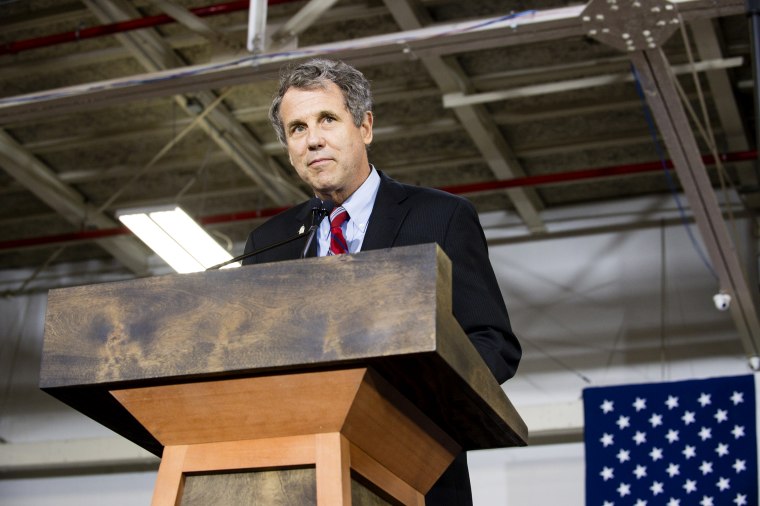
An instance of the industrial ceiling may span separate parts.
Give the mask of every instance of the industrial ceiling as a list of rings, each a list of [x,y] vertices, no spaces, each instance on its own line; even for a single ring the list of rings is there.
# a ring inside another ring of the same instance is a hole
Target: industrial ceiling
[[[375,96],[375,134],[369,158],[379,168],[402,182],[441,188],[468,196],[481,212],[508,211],[521,221],[527,238],[548,234],[542,213],[567,205],[684,191],[719,272],[751,313],[746,280],[735,280],[735,261],[721,249],[723,229],[713,191],[727,188],[741,198],[738,213],[751,214],[760,207],[755,141],[755,93],[752,64],[753,40],[745,0],[596,0],[586,3],[558,0],[317,0],[214,3],[208,0],[0,1],[0,267],[30,270],[30,278],[56,264],[96,261],[113,273],[127,277],[152,273],[151,253],[114,218],[118,209],[179,203],[236,255],[248,232],[264,218],[308,197],[265,117],[281,67],[314,56],[341,58],[359,67],[372,82]],[[4,289],[23,292],[29,282]]]

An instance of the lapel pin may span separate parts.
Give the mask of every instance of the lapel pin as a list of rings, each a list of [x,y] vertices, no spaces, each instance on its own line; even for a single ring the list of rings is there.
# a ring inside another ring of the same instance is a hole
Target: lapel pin
[[[298,232],[299,234],[304,233],[305,229],[305,227],[306,226],[302,225]]]

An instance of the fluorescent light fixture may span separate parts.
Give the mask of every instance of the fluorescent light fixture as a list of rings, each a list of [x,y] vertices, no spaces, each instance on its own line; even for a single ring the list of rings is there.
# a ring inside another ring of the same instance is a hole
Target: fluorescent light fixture
[[[231,255],[224,249],[178,206],[166,206],[147,209],[143,208],[123,210],[116,213],[117,218],[178,273],[197,272],[231,259]],[[240,262],[227,265],[223,268],[240,267]]]

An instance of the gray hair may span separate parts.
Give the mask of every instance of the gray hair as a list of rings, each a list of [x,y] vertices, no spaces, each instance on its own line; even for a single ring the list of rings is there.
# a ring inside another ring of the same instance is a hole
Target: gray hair
[[[360,127],[366,112],[372,112],[372,98],[369,82],[361,72],[353,67],[341,61],[321,59],[312,59],[288,71],[281,76],[279,90],[272,103],[269,113],[269,118],[281,143],[286,144],[285,133],[280,112],[280,108],[283,96],[290,88],[309,89],[325,87],[328,82],[334,82],[342,91],[346,108],[352,116],[356,126]]]

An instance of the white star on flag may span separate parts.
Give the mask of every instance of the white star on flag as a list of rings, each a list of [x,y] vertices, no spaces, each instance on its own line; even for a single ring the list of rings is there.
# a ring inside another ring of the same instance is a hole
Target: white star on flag
[[[747,375],[731,377],[646,384],[588,388],[584,390],[584,433],[586,464],[586,482],[585,493],[587,506],[760,506],[758,495],[758,467],[754,376]]]

